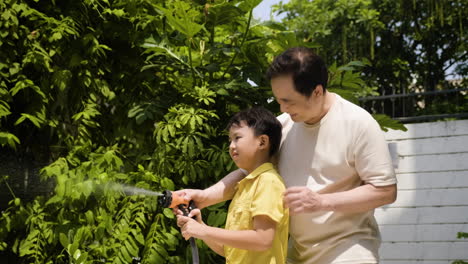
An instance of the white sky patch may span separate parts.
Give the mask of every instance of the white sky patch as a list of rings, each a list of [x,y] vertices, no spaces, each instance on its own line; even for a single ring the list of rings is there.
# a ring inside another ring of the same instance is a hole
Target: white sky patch
[[[253,13],[254,18],[258,19],[262,21],[270,20],[271,19],[270,15],[271,11],[271,6],[275,4],[277,4],[282,1],[280,0],[263,0],[259,5],[254,8]],[[279,15],[281,16],[274,15],[272,19],[276,21],[280,21],[285,15],[286,14]],[[283,3],[287,3],[288,1],[289,0],[284,0]]]
[[[256,83],[249,79],[247,79],[247,82],[254,87],[258,87],[258,85]]]

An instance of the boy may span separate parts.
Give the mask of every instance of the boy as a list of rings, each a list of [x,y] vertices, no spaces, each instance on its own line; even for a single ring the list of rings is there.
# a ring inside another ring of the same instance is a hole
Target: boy
[[[213,250],[226,258],[226,263],[261,264],[285,263],[287,248],[289,216],[288,210],[283,207],[282,194],[285,190],[283,180],[275,169],[270,161],[279,148],[281,139],[281,125],[274,115],[264,108],[257,107],[238,112],[230,121],[228,125],[230,143],[229,150],[230,156],[238,167],[246,171],[247,176],[238,182],[236,192],[229,207],[226,225],[224,229],[207,226],[202,222],[200,210],[196,209],[192,211],[188,217],[177,215],[178,224],[181,228],[183,237],[187,239],[193,237],[201,239]],[[197,215],[197,222],[190,217]]]

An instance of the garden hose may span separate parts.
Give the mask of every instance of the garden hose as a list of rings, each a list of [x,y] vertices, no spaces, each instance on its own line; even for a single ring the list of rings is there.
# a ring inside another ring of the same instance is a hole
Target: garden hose
[[[196,208],[192,200],[187,204],[183,198],[178,195],[174,195],[170,190],[165,190],[162,194],[158,201],[161,206],[168,208],[175,209],[176,207],[181,210],[184,216],[188,216],[189,212]],[[192,260],[193,264],[199,264],[199,257],[198,250],[195,239],[192,236],[189,240],[191,248],[192,254]]]

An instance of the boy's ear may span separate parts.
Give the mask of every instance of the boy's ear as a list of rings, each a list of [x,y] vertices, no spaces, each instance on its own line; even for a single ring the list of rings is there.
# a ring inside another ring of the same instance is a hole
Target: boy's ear
[[[259,137],[260,141],[260,147],[263,148],[264,148],[268,147],[269,139],[270,138],[266,135],[262,135]]]

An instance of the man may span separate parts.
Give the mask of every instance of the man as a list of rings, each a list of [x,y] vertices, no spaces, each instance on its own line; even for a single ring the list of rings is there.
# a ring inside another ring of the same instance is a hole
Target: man
[[[322,59],[307,48],[299,47],[289,49],[274,59],[268,71],[273,93],[284,113],[278,117],[283,126],[282,142],[277,163],[280,174],[284,179],[287,189],[284,195],[284,203],[290,210],[290,239],[287,263],[316,263],[320,264],[333,263],[378,263],[378,249],[380,245],[380,237],[378,227],[373,215],[375,208],[396,201],[396,179],[387,145],[380,127],[370,114],[363,109],[326,90],[328,76],[327,69]],[[231,198],[235,192],[237,182],[242,178],[243,172],[236,170],[214,185],[204,190],[182,190],[188,200],[193,199],[200,208]]]

